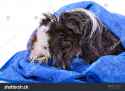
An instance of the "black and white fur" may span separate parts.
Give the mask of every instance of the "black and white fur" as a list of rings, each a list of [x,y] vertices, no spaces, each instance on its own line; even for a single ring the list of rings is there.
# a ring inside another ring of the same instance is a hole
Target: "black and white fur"
[[[76,10],[67,11],[62,13],[58,16],[50,15],[45,15],[45,19],[42,19],[42,20],[39,27],[33,34],[28,44],[28,48],[31,52],[30,56],[28,56],[32,59],[35,59],[36,57],[45,56],[53,58],[56,62],[55,61],[55,66],[64,68],[68,69],[70,65],[73,57],[78,56],[86,60],[86,62],[91,64],[101,56],[108,55],[114,55],[119,53],[123,51],[124,49],[121,44],[120,40],[111,32],[109,31],[108,27],[103,24],[93,13],[87,10],[83,9],[74,9]]]

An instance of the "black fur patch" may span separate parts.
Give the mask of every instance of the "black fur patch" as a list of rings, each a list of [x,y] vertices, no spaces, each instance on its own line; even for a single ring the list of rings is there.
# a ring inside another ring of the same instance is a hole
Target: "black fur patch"
[[[112,46],[120,40],[113,34],[114,33],[109,32],[108,28],[107,28],[104,26],[102,26],[101,32],[96,31],[94,35],[90,40],[90,34],[92,31],[92,22],[89,16],[82,12],[77,12],[73,11],[75,12],[69,12],[63,13],[59,16],[59,20],[52,23],[49,31],[48,32],[48,33],[50,37],[49,43],[50,47],[50,52],[53,57],[56,61],[56,66],[61,66],[65,64],[67,68],[70,65],[72,57],[79,55],[85,59],[87,63],[91,63],[90,64],[95,61],[95,60],[101,56],[112,54],[118,54],[118,53],[123,51],[124,49],[121,44],[120,42],[115,48],[111,49]],[[99,23],[101,27],[101,25],[100,21],[97,22]]]

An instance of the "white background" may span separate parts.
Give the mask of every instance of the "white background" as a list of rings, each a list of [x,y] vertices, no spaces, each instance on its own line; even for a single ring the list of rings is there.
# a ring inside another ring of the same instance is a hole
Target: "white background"
[[[17,52],[26,49],[26,45],[29,38],[31,34],[38,25],[41,17],[42,12],[53,12],[55,11],[64,5],[68,4],[69,3],[81,1],[86,1],[84,0],[0,0],[0,67],[13,55]],[[100,4],[109,10],[109,11],[114,12],[125,15],[125,0],[92,0],[90,1],[94,1]]]

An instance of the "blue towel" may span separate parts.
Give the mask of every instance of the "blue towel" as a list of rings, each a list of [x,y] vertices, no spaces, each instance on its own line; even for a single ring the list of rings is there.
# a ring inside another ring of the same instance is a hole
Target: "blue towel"
[[[56,83],[125,83],[125,52],[123,52],[117,55],[109,55],[103,56],[96,60],[93,64],[89,65],[85,63],[84,59],[78,58],[80,57],[75,57],[71,65],[71,70],[65,70],[57,68],[54,67],[50,65],[34,63],[35,64],[28,62],[30,61],[26,58],[28,57],[30,52],[26,50],[18,52],[13,56],[8,60],[8,61],[0,70],[0,80],[6,81],[10,83]],[[54,13],[57,17],[61,12],[65,12],[67,10],[71,10],[77,8],[84,8],[94,13],[117,37],[119,37],[122,44],[125,48],[125,16],[120,15],[109,12],[99,5],[93,2],[89,1],[85,1],[83,2],[74,3],[63,7],[56,12]]]

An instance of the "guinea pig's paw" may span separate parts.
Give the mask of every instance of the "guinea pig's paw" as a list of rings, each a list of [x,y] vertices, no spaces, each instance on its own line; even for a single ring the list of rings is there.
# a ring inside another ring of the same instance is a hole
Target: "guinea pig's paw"
[[[35,63],[44,64],[48,64],[48,59],[50,58],[43,56],[42,57],[36,56],[30,56],[29,59],[31,63]]]
[[[44,63],[47,64],[48,62],[48,57],[44,56],[40,57],[37,58],[37,59],[40,63]]]

